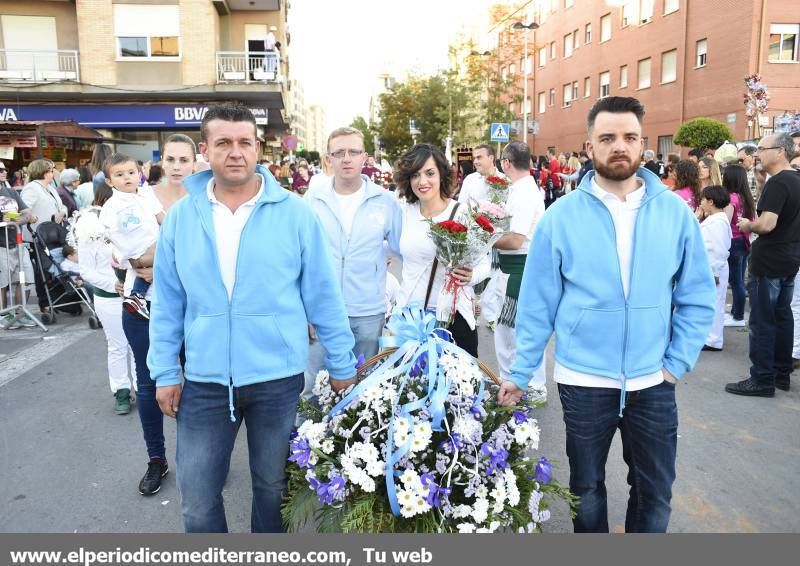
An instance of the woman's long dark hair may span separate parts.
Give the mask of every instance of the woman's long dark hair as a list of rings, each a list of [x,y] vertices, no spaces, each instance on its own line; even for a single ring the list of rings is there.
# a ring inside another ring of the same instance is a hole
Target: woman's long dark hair
[[[675,188],[680,189],[688,187],[692,190],[694,206],[699,206],[700,200],[700,191],[699,170],[697,164],[689,160],[681,160],[676,165],[676,179]]]
[[[746,169],[739,165],[732,164],[725,167],[722,178],[723,186],[731,195],[735,193],[739,195],[742,208],[742,213],[745,218],[755,218],[755,205],[749,185]]]
[[[452,196],[454,188],[454,178],[453,169],[448,163],[444,153],[437,147],[427,143],[421,143],[415,145],[405,152],[397,161],[394,168],[394,179],[402,197],[410,204],[419,200],[411,188],[411,179],[414,174],[420,171],[429,158],[433,158],[440,176],[440,194],[442,198],[446,199]]]

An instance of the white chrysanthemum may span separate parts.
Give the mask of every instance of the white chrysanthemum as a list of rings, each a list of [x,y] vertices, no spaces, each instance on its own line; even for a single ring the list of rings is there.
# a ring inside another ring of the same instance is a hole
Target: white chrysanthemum
[[[379,460],[373,460],[366,463],[366,470],[369,475],[375,477],[383,475],[385,472],[385,465],[383,461]]]
[[[412,452],[416,453],[424,450],[429,446],[432,435],[432,429],[429,422],[423,422],[415,426],[410,448]]]
[[[331,454],[334,450],[335,447],[332,439],[326,438],[328,439],[323,440],[320,448],[323,453],[327,454]]]
[[[493,533],[495,532],[500,528],[501,524],[499,521],[492,521],[489,526],[489,531]]]
[[[404,435],[409,435],[411,431],[411,424],[407,418],[403,417],[398,417],[394,419],[394,431],[395,435],[403,434]]]
[[[481,485],[476,489],[475,493],[475,497],[480,499],[484,499],[488,497],[488,491],[486,487],[487,486]]]
[[[416,513],[415,509],[413,505],[409,505],[411,506],[403,506],[400,508],[401,512],[401,515],[405,518],[409,518],[413,517]]]
[[[416,487],[416,485],[420,483],[420,478],[416,471],[410,469],[406,469],[400,476],[400,480],[404,486],[408,489],[412,489]]]
[[[475,502],[473,506],[473,512],[472,517],[476,524],[484,522],[488,516],[489,504],[488,499],[478,498]]]
[[[452,517],[456,519],[469,517],[471,515],[472,511],[471,507],[467,505],[458,505],[454,507],[452,513]]]
[[[420,514],[428,512],[431,508],[425,500],[421,496],[417,496],[414,501],[414,509],[416,514]]]
[[[511,468],[505,468],[503,477],[505,481],[505,485],[506,489],[508,502],[512,507],[518,505],[520,498],[520,494],[517,486],[515,474]]]
[[[462,523],[457,525],[458,532],[460,533],[471,534],[475,532],[475,525],[471,523]]]
[[[469,439],[482,433],[481,423],[470,416],[461,416],[456,419],[453,425],[453,432],[457,433],[463,437],[461,438]]]
[[[317,373],[312,391],[315,396],[320,396],[324,394],[329,388],[329,374],[327,370],[322,370]]]
[[[327,423],[322,422],[316,423],[310,420],[306,420],[298,429],[298,436],[307,439],[311,448],[320,449],[322,440],[325,438],[326,434]]]
[[[540,512],[540,523],[542,523],[547,522],[550,518],[550,510],[546,509],[545,509]]]

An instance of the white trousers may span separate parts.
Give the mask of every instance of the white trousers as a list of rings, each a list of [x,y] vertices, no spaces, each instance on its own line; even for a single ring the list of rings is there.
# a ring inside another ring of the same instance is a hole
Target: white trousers
[[[498,362],[499,376],[501,380],[505,380],[509,378],[511,374],[511,369],[516,357],[516,342],[515,329],[499,323],[495,328],[494,337],[496,354]],[[546,375],[545,371],[546,365],[546,355],[543,353],[542,362],[539,367],[535,369],[530,378],[536,378],[536,382],[545,383]]]
[[[722,269],[719,277],[720,281],[716,286],[716,298],[714,318],[711,330],[706,340],[705,344],[711,347],[718,348],[723,348],[723,343],[724,321],[729,272],[729,268],[726,264]]]
[[[112,393],[116,393],[120,389],[135,389],[135,365],[131,351],[122,326],[122,297],[112,298],[95,296],[94,301],[95,310],[103,328],[107,343],[107,359],[109,378],[109,383]]]
[[[791,303],[791,308],[793,313],[794,325],[794,331],[793,350],[792,357],[795,359],[800,359],[800,272],[799,272],[795,279],[793,295]]]

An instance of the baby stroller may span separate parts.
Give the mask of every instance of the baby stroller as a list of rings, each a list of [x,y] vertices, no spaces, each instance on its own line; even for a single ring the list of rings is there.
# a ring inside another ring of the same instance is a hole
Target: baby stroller
[[[99,321],[93,307],[92,301],[86,289],[75,284],[69,274],[62,271],[55,256],[61,256],[61,249],[66,244],[67,230],[63,225],[52,222],[41,222],[36,230],[30,230],[33,237],[33,246],[36,258],[36,268],[43,281],[49,312],[42,314],[41,319],[46,324],[54,324],[56,320],[56,310],[78,316],[82,314],[84,305],[90,310],[89,326],[94,329],[99,327]]]

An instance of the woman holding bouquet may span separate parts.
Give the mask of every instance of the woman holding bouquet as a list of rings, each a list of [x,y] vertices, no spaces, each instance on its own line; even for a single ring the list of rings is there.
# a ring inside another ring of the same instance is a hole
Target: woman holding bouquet
[[[395,179],[399,192],[404,200],[402,232],[400,248],[403,257],[402,280],[397,302],[399,307],[415,303],[426,309],[436,309],[439,292],[445,284],[446,270],[437,259],[437,249],[430,235],[431,223],[454,221],[466,227],[469,212],[465,206],[461,207],[451,196],[454,187],[453,172],[441,150],[430,144],[416,144],[400,157],[395,167]],[[473,356],[478,356],[478,339],[476,327],[468,322],[468,318],[474,319],[474,313],[462,313],[463,308],[458,308],[447,328],[451,333],[456,344]],[[468,297],[474,297],[472,286],[488,278],[490,265],[487,254],[473,265],[462,265],[455,268],[450,273],[460,293],[466,293]]]

